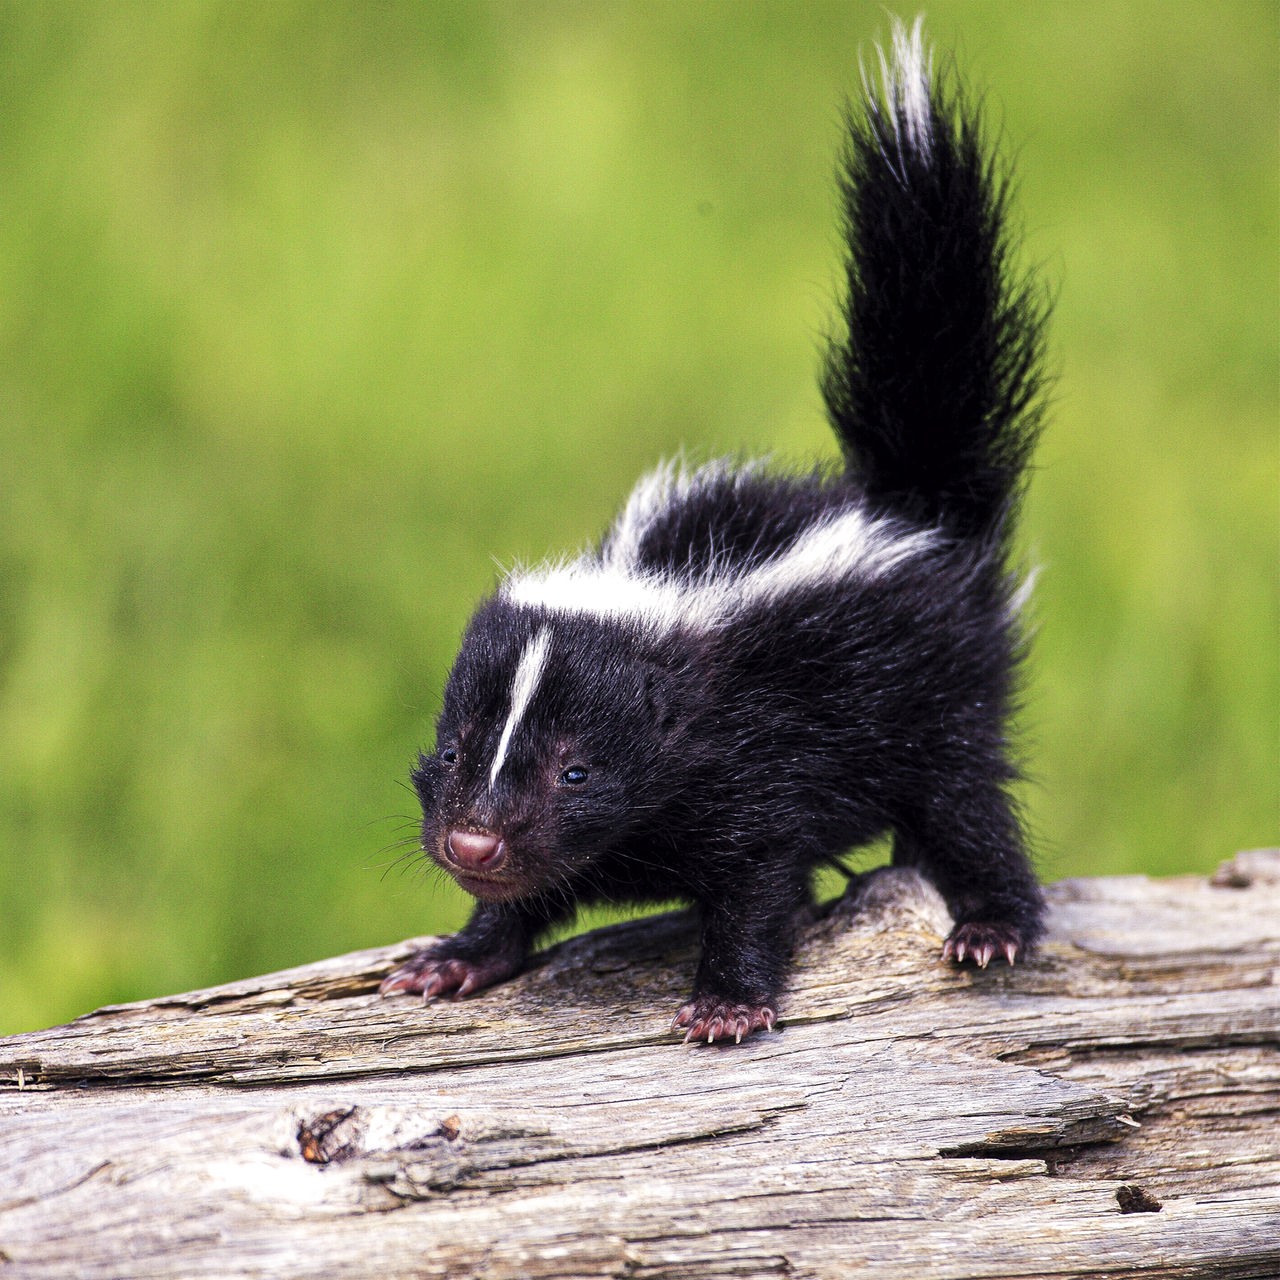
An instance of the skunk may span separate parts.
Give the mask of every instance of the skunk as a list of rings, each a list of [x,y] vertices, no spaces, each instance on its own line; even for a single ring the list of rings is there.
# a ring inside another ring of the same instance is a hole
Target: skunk
[[[981,965],[1026,954],[1042,932],[1043,904],[1011,786],[1017,777],[1008,726],[1024,644],[1018,619],[1024,591],[1009,544],[1042,414],[1044,295],[1034,280],[1014,273],[1006,219],[1009,183],[985,144],[979,115],[948,75],[935,80],[918,21],[910,31],[895,21],[890,55],[880,54],[882,84],[846,113],[848,134],[839,178],[847,252],[841,331],[827,352],[821,390],[845,466],[790,473],[758,463],[662,466],[640,482],[597,547],[575,558],[510,573],[471,618],[446,686],[434,753],[421,755],[411,776],[423,809],[422,850],[479,901],[463,930],[418,952],[383,981],[381,991],[466,996],[517,973],[535,940],[586,903],[692,902],[701,923],[701,951],[691,995],[672,1025],[707,1043],[774,1027],[799,912],[810,900],[814,871],[890,831],[895,864],[916,867],[938,887],[955,920],[941,959]]]

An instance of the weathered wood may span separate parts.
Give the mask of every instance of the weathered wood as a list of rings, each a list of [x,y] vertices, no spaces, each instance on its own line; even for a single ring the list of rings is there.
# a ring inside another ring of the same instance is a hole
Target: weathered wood
[[[469,1001],[431,1005],[375,997],[376,981],[411,945],[355,954],[224,987],[99,1011],[64,1027],[0,1040],[0,1277],[439,1276],[1276,1277],[1280,1264],[1280,850],[1242,855],[1213,879],[1069,881],[1052,886],[1050,938],[1037,959],[1012,971],[956,972],[935,959],[949,923],[937,894],[910,872],[875,872],[807,930],[779,1031],[738,1046],[683,1046],[665,1030],[691,973],[694,936],[682,914],[619,926],[561,944],[518,980]]]

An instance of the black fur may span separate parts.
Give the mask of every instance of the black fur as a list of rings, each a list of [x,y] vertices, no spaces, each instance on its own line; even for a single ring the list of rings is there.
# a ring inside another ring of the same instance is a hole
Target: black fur
[[[841,178],[846,244],[845,338],[831,344],[822,382],[829,416],[848,462],[869,498],[925,522],[939,522],[964,538],[1006,537],[1041,424],[1045,299],[1038,282],[1012,275],[1007,217],[1009,182],[985,150],[980,118],[951,92],[935,88],[930,103],[933,144],[927,157],[897,143],[893,122],[883,110],[847,115],[848,135]]]
[[[897,80],[851,119],[842,180],[848,250],[845,336],[831,346],[823,383],[830,416],[848,464],[844,472],[793,475],[722,464],[645,487],[596,550],[575,564],[558,595],[538,574],[512,577],[474,614],[448,682],[434,752],[422,755],[412,776],[424,809],[423,848],[480,900],[468,926],[388,976],[383,990],[465,994],[516,972],[538,936],[588,902],[692,901],[701,915],[702,949],[691,1001],[676,1017],[691,1037],[714,1039],[772,1026],[788,967],[796,911],[809,901],[813,870],[890,830],[895,862],[919,867],[939,887],[957,923],[943,956],[980,963],[1024,953],[1040,936],[1043,905],[1009,787],[1016,777],[1007,734],[1021,644],[1008,541],[1038,425],[1043,306],[1034,284],[1010,275],[1004,184],[982,144],[978,116],[955,92],[929,87],[927,136],[907,94],[911,47],[899,29]],[[840,517],[864,554],[815,566],[803,560],[804,539]],[[517,715],[519,672],[536,674],[524,712]],[[493,854],[457,856],[458,832]],[[608,606],[606,589],[620,581],[637,589]]]

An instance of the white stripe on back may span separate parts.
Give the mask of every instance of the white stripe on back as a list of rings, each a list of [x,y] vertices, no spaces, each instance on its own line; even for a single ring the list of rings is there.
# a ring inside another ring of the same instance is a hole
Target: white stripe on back
[[[746,604],[779,597],[799,589],[836,581],[857,574],[870,580],[896,567],[903,560],[927,548],[933,539],[930,531],[916,531],[905,534],[855,508],[814,526],[783,554],[750,571],[734,582],[733,594]]]
[[[656,516],[658,494],[686,492],[690,481],[667,474],[642,482],[639,501],[632,497],[619,522],[604,560],[587,557],[509,576],[501,589],[502,597],[514,604],[541,607],[565,613],[629,621],[663,633],[681,627],[705,630],[723,624],[742,609],[805,589],[858,576],[871,581],[933,545],[936,537],[932,530],[907,530],[897,521],[875,518],[856,506],[831,516],[809,529],[788,549],[747,569],[715,568],[694,579],[638,569],[642,532]]]
[[[660,631],[671,631],[681,624],[695,625],[694,613],[705,613],[710,605],[708,597],[682,588],[672,579],[658,574],[629,574],[624,569],[583,559],[553,566],[509,578],[501,589],[501,596],[512,603],[552,609],[557,612],[638,621]],[[716,589],[709,585],[704,591],[712,592]]]
[[[550,645],[550,629],[544,626],[530,641],[520,657],[512,684],[510,709],[489,774],[489,785],[493,786],[505,761],[511,739],[534,694],[545,665]]]
[[[689,480],[675,462],[666,462],[645,476],[637,483],[612,528],[607,556],[609,561],[623,564],[634,563],[638,557],[645,535],[660,512],[668,506],[673,496],[687,492]]]
[[[611,567],[628,568],[637,565],[645,538],[660,515],[698,491],[714,486],[732,475],[746,475],[758,469],[760,461],[754,460],[734,466],[726,459],[714,460],[689,471],[678,458],[661,464],[638,481],[610,531],[602,561]]]

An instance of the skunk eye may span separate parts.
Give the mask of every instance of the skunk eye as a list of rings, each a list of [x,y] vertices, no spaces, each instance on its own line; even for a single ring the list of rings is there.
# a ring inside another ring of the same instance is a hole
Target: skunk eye
[[[561,783],[572,786],[580,785],[588,779],[589,771],[585,766],[575,765],[567,768],[561,773],[560,778]]]
[[[451,765],[456,763],[458,759],[458,754],[456,749],[452,747],[445,747],[439,753],[440,759],[445,763]]]

